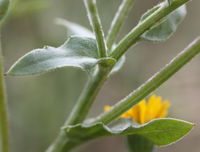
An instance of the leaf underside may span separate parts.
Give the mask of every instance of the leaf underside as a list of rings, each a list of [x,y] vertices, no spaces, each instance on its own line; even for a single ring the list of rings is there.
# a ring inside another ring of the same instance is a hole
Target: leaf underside
[[[164,41],[168,39],[177,29],[179,25],[184,19],[187,13],[186,6],[184,5],[175,10],[162,20],[160,21],[151,28],[151,29],[144,33],[141,37],[141,39],[151,41]],[[141,22],[145,19],[152,14],[162,6],[160,5],[159,5],[155,7],[146,12],[141,18],[140,22]]]
[[[77,35],[79,36],[83,35],[88,37],[95,38],[95,35],[88,29],[76,23],[71,22],[65,19],[59,18],[58,18],[55,20],[56,24],[64,26],[67,30],[68,37],[69,36]],[[120,70],[123,66],[126,60],[126,58],[127,57],[123,56],[121,58],[116,64],[113,68],[110,74],[110,75],[114,74]]]
[[[10,69],[8,72],[9,75],[21,76],[22,75],[30,75],[46,73],[53,70],[66,67],[72,67],[79,68],[89,73],[91,69],[101,62],[108,62],[108,61],[113,64],[115,63],[115,60],[111,58],[99,58],[97,47],[95,39],[89,38],[87,37],[71,36],[68,41],[61,46],[57,48],[48,46],[41,49],[35,49],[19,59]]]

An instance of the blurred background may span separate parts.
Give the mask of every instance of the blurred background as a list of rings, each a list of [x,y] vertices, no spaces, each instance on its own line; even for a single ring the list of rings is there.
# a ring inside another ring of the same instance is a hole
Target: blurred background
[[[80,93],[87,78],[85,74],[81,71],[76,69],[67,68],[39,76],[23,77],[6,77],[11,127],[12,145],[12,152],[43,152],[53,140],[56,136],[65,119],[68,115]],[[12,6],[3,28],[1,36],[6,70],[21,56],[33,49],[43,47],[44,45],[59,46],[67,39],[66,29],[55,24],[54,19],[58,17],[67,19],[71,21],[79,23],[90,29],[82,0],[12,0]],[[175,34],[168,40],[164,43],[141,42],[127,53],[127,61],[124,66],[119,72],[109,79],[102,89],[88,117],[94,117],[103,111],[104,105],[112,105],[136,88],[166,64],[174,56],[183,49],[194,39],[200,35],[200,13],[199,8],[200,4],[200,0],[194,0],[188,4],[188,15]],[[199,115],[200,103],[200,56],[198,56],[162,86],[154,92],[171,102],[170,117],[182,119],[195,123],[196,127],[187,137],[175,144],[166,147],[158,148],[159,152],[200,152],[200,119]],[[87,143],[74,151],[89,152],[93,151],[98,152],[109,152],[113,151],[118,152],[127,151],[124,145],[124,139],[120,137],[108,138],[100,139]],[[147,10],[159,2],[158,0],[136,0],[135,5],[128,19],[121,32],[119,39],[121,38],[136,25],[141,15]],[[121,0],[97,0],[101,17],[103,21],[104,30],[106,34],[115,12],[120,4]]]

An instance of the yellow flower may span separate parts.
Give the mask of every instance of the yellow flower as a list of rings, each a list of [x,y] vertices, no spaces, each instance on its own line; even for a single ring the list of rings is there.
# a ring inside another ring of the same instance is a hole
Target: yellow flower
[[[130,109],[119,117],[124,118],[132,118],[133,120],[134,121],[138,123],[143,124],[153,119],[159,118],[163,118],[167,116],[168,112],[168,108],[170,107],[170,103],[166,100],[161,100],[163,99],[159,96],[153,95],[147,100],[149,101],[144,100],[140,101],[137,105]],[[104,111],[108,111],[112,108],[109,106],[105,106],[104,109]]]

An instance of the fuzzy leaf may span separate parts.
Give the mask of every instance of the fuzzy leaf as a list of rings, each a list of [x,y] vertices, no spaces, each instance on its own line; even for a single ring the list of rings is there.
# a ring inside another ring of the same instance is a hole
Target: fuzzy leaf
[[[67,28],[67,32],[69,36],[74,35],[86,36],[87,37],[95,38],[94,34],[89,30],[86,28],[78,24],[74,23],[71,22],[64,19],[58,18],[55,20],[56,24],[61,25]]]
[[[66,20],[61,18],[58,18],[55,20],[56,24],[61,25],[67,28],[67,34],[70,35],[75,35],[84,36],[88,37],[95,38],[94,34],[88,29],[80,25]],[[127,57],[123,56],[121,58],[116,64],[113,68],[110,74],[110,75],[114,74],[120,70],[124,64],[126,60],[126,58]]]
[[[168,39],[176,30],[178,26],[183,20],[185,17],[187,13],[186,6],[184,5],[178,8],[170,14],[164,19],[159,22],[149,30],[142,35],[141,38],[145,40],[154,41],[164,41]],[[140,22],[141,22],[156,11],[162,5],[158,5],[145,13],[141,18]]]
[[[100,62],[107,62],[107,61],[111,64],[115,64],[115,60],[111,58],[99,58],[96,42],[93,38],[73,36],[64,44],[61,46],[57,48],[48,46],[41,49],[37,49],[30,52],[24,56],[19,59],[10,69],[8,72],[9,75],[27,75],[40,74],[48,72],[59,68],[70,67],[76,67],[81,69],[89,73],[91,69]]]
[[[150,122],[143,125],[139,125],[132,122],[132,120],[128,119],[121,119],[118,121],[109,125],[104,125],[101,123],[90,125],[87,123],[83,124],[79,124],[75,126],[69,126],[65,128],[64,129],[69,137],[75,140],[84,140],[82,141],[88,140],[94,138],[109,136],[126,135],[133,135],[135,134],[140,135],[146,138],[155,144],[160,146],[165,145],[167,145],[177,141],[185,135],[192,129],[194,125],[191,123],[184,121],[170,118],[166,118],[164,119],[157,119],[150,121]],[[98,133],[96,133],[96,130],[98,130]]]

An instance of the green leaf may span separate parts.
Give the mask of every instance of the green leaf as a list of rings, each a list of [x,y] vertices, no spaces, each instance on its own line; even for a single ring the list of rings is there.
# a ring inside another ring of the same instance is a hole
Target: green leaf
[[[95,36],[91,31],[84,27],[80,25],[66,20],[61,18],[58,18],[55,20],[56,24],[61,25],[67,28],[67,32],[69,36],[73,35],[84,36],[88,37],[95,38]],[[110,75],[114,74],[120,70],[123,66],[126,60],[126,57],[124,56],[122,56],[113,68],[111,72],[110,71]]]
[[[57,48],[48,46],[41,49],[37,49],[30,52],[21,58],[9,69],[8,74],[17,76],[22,75],[27,75],[40,74],[55,70],[59,68],[70,67],[74,67],[79,68],[89,73],[92,68],[96,65],[101,62],[106,62],[114,64],[115,60],[111,58],[99,58],[97,47],[95,39],[84,37],[83,37],[74,36],[69,38],[69,39],[66,43],[61,46]]]
[[[154,150],[154,146],[155,147],[153,143],[144,137],[139,135],[129,135],[131,136],[127,136],[127,145],[129,149],[129,152],[152,152]]]
[[[95,38],[94,34],[89,30],[86,28],[82,26],[75,23],[73,23],[64,19],[58,18],[55,20],[56,24],[61,25],[67,28],[67,32],[69,36],[74,35],[86,36],[87,37]]]
[[[194,124],[185,121],[169,118],[166,118],[162,119],[157,119],[150,121],[150,122],[143,125],[136,124],[131,121],[133,120],[127,119],[121,119],[109,125],[105,125],[101,123],[91,125],[91,123],[86,123],[80,124],[73,126],[68,126],[64,128],[64,129],[69,137],[70,138],[74,140],[80,141],[81,140],[83,141],[95,138],[102,137],[110,136],[125,135],[133,135],[135,134],[140,135],[146,138],[155,144],[161,146],[170,144],[180,139],[185,135],[193,128]]]
[[[142,35],[141,38],[145,40],[154,41],[164,41],[168,39],[176,30],[178,26],[184,19],[187,13],[186,6],[184,5],[178,8],[162,20],[160,21],[154,26],[149,30]],[[162,6],[160,5],[158,5],[145,13],[141,18],[140,22],[141,22],[146,19],[146,18],[152,14]]]

